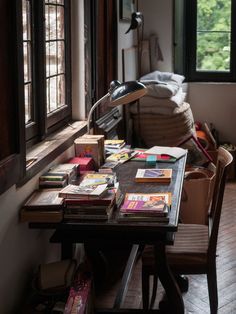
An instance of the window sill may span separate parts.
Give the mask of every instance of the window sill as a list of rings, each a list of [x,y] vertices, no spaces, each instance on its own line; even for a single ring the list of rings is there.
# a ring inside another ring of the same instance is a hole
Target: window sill
[[[26,170],[26,174],[24,178],[17,184],[18,187],[23,185],[55,159],[66,150],[73,145],[75,139],[80,136],[86,132],[86,121],[76,121],[65,127],[61,130],[50,135],[46,139],[39,143],[35,145],[27,151],[26,158],[27,160],[31,160]]]

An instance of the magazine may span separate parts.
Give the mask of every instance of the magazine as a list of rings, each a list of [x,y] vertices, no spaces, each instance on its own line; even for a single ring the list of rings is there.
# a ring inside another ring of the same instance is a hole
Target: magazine
[[[153,194],[145,193],[126,193],[124,202],[120,210],[120,212],[129,215],[127,214],[132,214],[137,213],[135,214],[152,215],[165,216],[168,214],[168,210],[171,204],[171,193],[167,192],[168,193],[151,193]]]
[[[135,181],[138,182],[150,182],[169,183],[171,182],[172,174],[172,169],[163,169],[155,168],[152,168],[148,169],[138,169],[135,177]]]

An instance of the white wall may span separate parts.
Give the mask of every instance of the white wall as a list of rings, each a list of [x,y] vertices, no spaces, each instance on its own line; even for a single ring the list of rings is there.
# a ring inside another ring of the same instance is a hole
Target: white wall
[[[40,263],[60,260],[60,246],[56,244],[49,244],[49,238],[53,231],[33,230],[28,228],[28,224],[19,222],[19,212],[22,205],[26,199],[38,186],[38,178],[40,174],[48,169],[52,165],[48,165],[48,167],[22,187],[20,189],[13,185],[10,189],[0,196],[0,279],[0,313],[17,313],[17,310],[13,307],[23,301],[23,294],[27,285],[31,282],[32,276]],[[71,157],[73,153],[73,149],[69,149],[55,160],[54,163],[59,163]]]
[[[130,22],[124,20],[120,20],[119,17],[119,1],[117,1],[118,23],[117,31],[118,33],[117,43],[118,49],[118,80],[123,81],[122,64],[122,49],[129,48],[135,45],[136,43],[136,33],[135,31],[131,31],[127,34],[124,33],[128,30],[128,29],[130,25]]]
[[[158,61],[158,66],[160,71],[173,71],[172,53],[173,55],[172,48],[172,41],[173,43],[172,36],[172,0],[139,0],[139,11],[143,13],[144,17],[144,38],[148,38],[150,35],[154,34],[158,36],[160,48],[163,54],[163,61]]]
[[[213,83],[189,83],[189,89],[188,100],[191,106],[195,120],[198,120],[204,122],[213,123],[215,127],[219,132],[220,140],[223,141],[227,141],[236,144],[236,129],[234,120],[236,116],[236,84],[221,83],[217,84]],[[172,38],[173,34],[172,30],[173,24],[172,14],[173,8],[173,0],[139,0],[139,10],[144,13],[145,25],[145,35],[147,36],[155,32],[159,37],[160,46],[165,60],[158,63],[160,71],[171,71],[173,68],[173,51]]]

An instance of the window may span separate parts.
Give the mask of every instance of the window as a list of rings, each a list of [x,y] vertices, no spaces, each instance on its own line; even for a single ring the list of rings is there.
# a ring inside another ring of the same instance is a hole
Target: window
[[[53,131],[71,118],[70,73],[70,0],[47,0],[43,1],[31,0],[22,0],[22,17],[23,39],[23,55],[24,77],[24,94],[25,114],[26,140],[30,143],[34,143],[45,137],[45,135]]]
[[[180,52],[181,47],[185,54],[182,53],[182,66],[184,74],[189,81],[236,81],[236,64],[234,56],[236,51],[236,33],[235,29],[236,9],[236,0],[212,0],[208,1],[202,0],[191,0],[185,1],[185,7],[182,0],[176,0],[175,14],[177,14],[175,26],[178,30],[175,30],[175,58],[176,64],[175,69],[179,70],[181,61]],[[185,14],[185,22],[184,26],[180,24],[180,6]],[[180,39],[177,34],[181,34],[185,39],[181,45]],[[177,32],[182,27],[182,32]]]

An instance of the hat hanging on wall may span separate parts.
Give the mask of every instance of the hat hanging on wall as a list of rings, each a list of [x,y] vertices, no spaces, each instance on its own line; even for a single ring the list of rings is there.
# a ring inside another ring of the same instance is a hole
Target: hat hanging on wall
[[[143,16],[141,12],[133,12],[131,16],[131,23],[129,28],[126,32],[125,34],[126,34],[131,30],[135,29],[139,27],[143,24]]]

